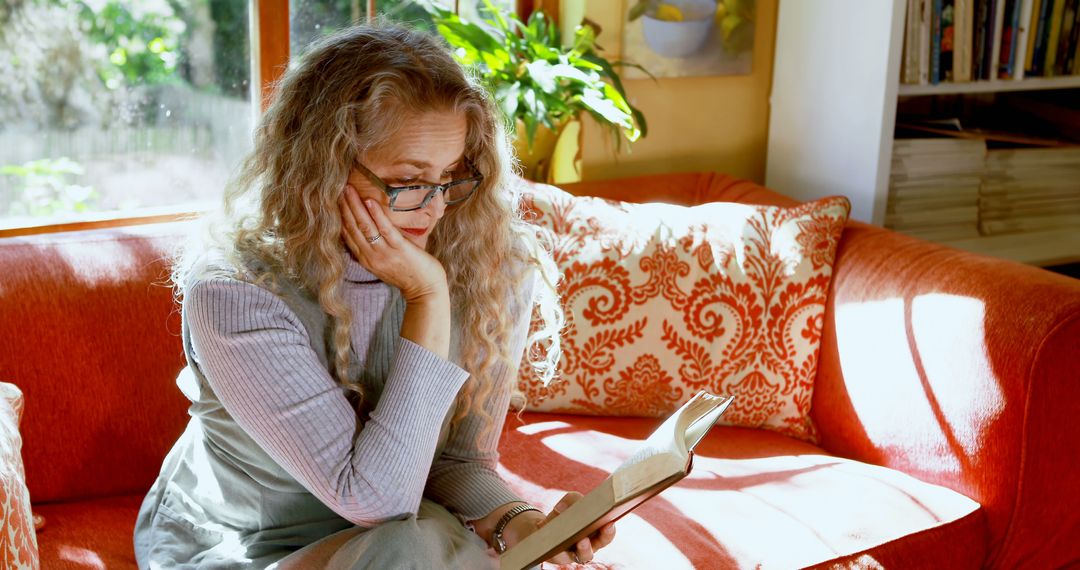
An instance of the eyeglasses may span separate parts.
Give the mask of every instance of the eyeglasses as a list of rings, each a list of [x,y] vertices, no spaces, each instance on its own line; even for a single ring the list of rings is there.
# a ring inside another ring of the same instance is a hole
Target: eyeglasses
[[[358,169],[377,187],[384,191],[390,198],[389,204],[392,211],[414,211],[426,207],[438,192],[443,192],[446,205],[453,205],[462,202],[470,197],[482,182],[483,178],[470,164],[470,170],[474,173],[471,177],[451,181],[445,184],[435,185],[390,186],[363,165],[357,162]]]

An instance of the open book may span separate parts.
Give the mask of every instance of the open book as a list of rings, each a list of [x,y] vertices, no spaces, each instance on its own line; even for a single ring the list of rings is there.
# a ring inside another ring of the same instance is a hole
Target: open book
[[[604,525],[616,520],[689,474],[692,461],[692,451],[731,403],[733,397],[721,397],[702,391],[685,403],[643,442],[636,453],[619,466],[607,479],[560,514],[501,555],[501,570],[519,570],[533,566],[568,548],[597,531]]]

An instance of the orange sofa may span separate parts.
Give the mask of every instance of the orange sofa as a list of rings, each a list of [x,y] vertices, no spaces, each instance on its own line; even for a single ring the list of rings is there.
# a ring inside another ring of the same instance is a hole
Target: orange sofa
[[[1076,426],[1080,393],[1080,281],[1026,266],[957,251],[851,221],[839,244],[811,411],[822,438],[818,446],[761,430],[719,426],[700,445],[694,474],[619,522],[616,542],[599,554],[597,566],[636,568],[731,567],[1048,568],[1080,563],[1080,431]],[[168,286],[165,256],[190,226],[178,223],[0,239],[0,380],[18,384],[27,399],[21,428],[26,475],[35,511],[47,519],[38,537],[43,568],[133,568],[131,535],[136,511],[164,456],[186,423],[186,401],[173,382],[183,363],[179,317]],[[586,490],[601,480],[636,438],[647,436],[658,420],[526,413],[508,418],[501,449],[503,474],[525,497],[548,507],[564,489]],[[724,201],[786,205],[793,202],[755,184],[716,174],[676,174],[570,185],[571,192],[643,202],[658,200],[685,204]]]

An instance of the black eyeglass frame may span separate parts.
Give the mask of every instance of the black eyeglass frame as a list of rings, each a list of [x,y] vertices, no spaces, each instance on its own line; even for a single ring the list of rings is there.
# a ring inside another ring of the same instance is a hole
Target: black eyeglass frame
[[[468,183],[476,183],[476,187],[465,197],[453,201],[447,200],[445,205],[453,205],[463,202],[473,195],[484,179],[483,175],[476,171],[475,167],[469,162],[469,169],[473,172],[473,176],[457,180],[452,180],[444,184],[426,184],[406,186],[390,186],[360,162],[355,163],[361,172],[377,187],[386,193],[389,197],[389,204],[392,211],[402,212],[419,210],[425,208],[431,201],[437,193],[441,191],[445,197],[448,190],[455,186]],[[429,189],[423,201],[418,206],[409,208],[397,208],[395,204],[398,194],[419,189]]]

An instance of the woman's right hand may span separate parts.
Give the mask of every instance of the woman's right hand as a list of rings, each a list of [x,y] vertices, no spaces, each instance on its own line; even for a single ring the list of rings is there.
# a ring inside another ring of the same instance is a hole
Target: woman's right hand
[[[404,237],[391,222],[382,207],[372,199],[362,200],[352,185],[347,185],[339,202],[342,219],[342,233],[349,250],[359,263],[384,282],[398,288],[407,303],[418,301],[434,296],[443,297],[449,294],[445,270],[436,258]],[[371,239],[377,235],[382,237],[372,244]]]

